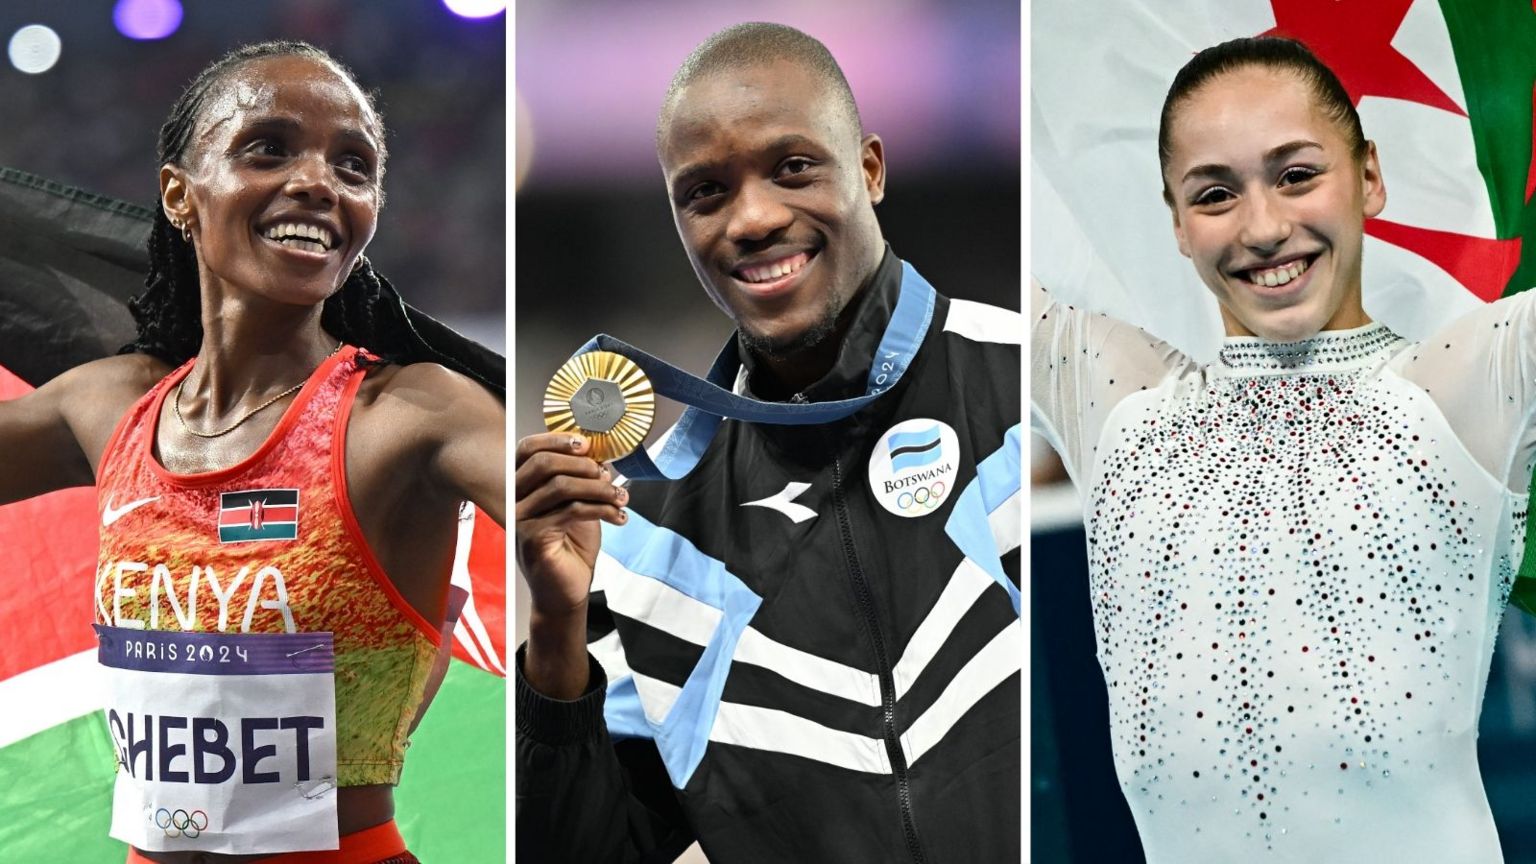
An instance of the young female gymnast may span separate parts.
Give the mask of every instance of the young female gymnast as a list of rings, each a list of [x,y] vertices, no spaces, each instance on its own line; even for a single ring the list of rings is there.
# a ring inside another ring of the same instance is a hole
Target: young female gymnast
[[[1470,864],[1502,859],[1476,760],[1477,724],[1494,638],[1523,546],[1526,496],[1536,444],[1531,414],[1536,405],[1536,294],[1526,293],[1478,309],[1420,344],[1409,343],[1370,318],[1361,301],[1362,224],[1385,207],[1386,190],[1375,150],[1338,78],[1296,41],[1238,39],[1198,53],[1177,76],[1163,108],[1159,140],[1164,189],[1178,246],[1219,301],[1227,338],[1215,363],[1200,365],[1134,327],[1056,303],[1038,284],[1033,289],[1033,424],[1058,450],[1083,496],[1098,654],[1108,687],[1114,763],[1152,864],[1274,860]]]

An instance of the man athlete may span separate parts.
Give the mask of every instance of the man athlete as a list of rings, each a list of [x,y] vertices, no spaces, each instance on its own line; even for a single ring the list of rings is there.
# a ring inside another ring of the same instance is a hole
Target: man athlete
[[[724,422],[696,469],[680,481],[624,485],[590,457],[588,441],[569,434],[532,435],[516,447],[517,554],[531,597],[530,635],[517,666],[518,853],[531,861],[671,861],[696,839],[713,862],[1011,862],[1019,859],[1019,373],[1022,318],[1015,312],[939,296],[886,246],[874,210],[885,194],[882,140],[863,133],[856,104],[840,69],[821,42],[780,24],[743,24],[709,37],[678,69],[659,115],[657,146],[679,235],[706,294],[737,324],[738,392],[760,400],[809,404],[880,393],[852,416],[806,427]],[[905,364],[905,375],[889,386],[884,370]]]

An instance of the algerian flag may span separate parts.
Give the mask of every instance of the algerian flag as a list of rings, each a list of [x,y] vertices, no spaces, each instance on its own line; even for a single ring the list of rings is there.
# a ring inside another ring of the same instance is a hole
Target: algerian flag
[[[1222,334],[1216,302],[1174,244],[1170,214],[1162,201],[1156,137],[1160,107],[1174,76],[1197,50],[1240,36],[1285,35],[1306,43],[1337,75],[1356,103],[1366,136],[1376,142],[1388,195],[1385,211],[1365,224],[1364,301],[1367,312],[1409,339],[1422,339],[1471,307],[1536,285],[1536,243],[1522,247],[1523,236],[1536,237],[1536,164],[1533,160],[1533,86],[1536,82],[1536,11],[1527,0],[1215,0],[1171,3],[1148,0],[1036,0],[1032,20],[1032,271],[1059,299],[1132,321],[1201,360],[1214,359]],[[1536,531],[1532,533],[1513,601],[1536,611]]]
[[[99,516],[94,488],[69,489],[0,508],[0,860],[8,862],[122,862],[125,845],[107,837],[116,758],[99,711],[106,694],[94,679],[96,641],[91,627]],[[134,331],[125,300],[143,289],[149,211],[0,168],[0,400],[18,398],[73,365],[113,353]],[[504,693],[505,649],[504,533],[490,519],[462,519],[453,580],[464,609],[455,631],[454,655],[467,662],[453,664],[413,743],[396,801],[401,828],[411,849],[426,860],[465,861],[500,860],[505,848]],[[416,329],[443,351],[489,381],[505,380],[499,357],[464,340],[445,346],[446,327],[413,314]]]

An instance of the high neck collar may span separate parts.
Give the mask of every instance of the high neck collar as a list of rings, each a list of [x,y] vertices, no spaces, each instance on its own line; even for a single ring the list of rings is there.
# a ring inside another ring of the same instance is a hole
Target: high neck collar
[[[1226,337],[1212,370],[1223,376],[1239,376],[1335,372],[1361,368],[1400,341],[1399,337],[1379,321],[1361,327],[1321,332],[1311,338],[1294,342],[1274,342],[1255,337]]]

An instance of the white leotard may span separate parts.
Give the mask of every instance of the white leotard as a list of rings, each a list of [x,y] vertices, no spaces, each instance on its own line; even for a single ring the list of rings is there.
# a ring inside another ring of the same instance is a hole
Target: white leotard
[[[1037,287],[1033,307],[1032,425],[1059,451],[1082,495],[1099,662],[1106,678],[1116,770],[1151,864],[1372,861],[1406,864],[1486,864],[1503,860],[1476,761],[1475,739],[1494,640],[1523,545],[1536,403],[1536,291],[1479,308],[1421,344],[1408,343],[1377,323],[1289,344],[1228,338],[1217,362],[1201,366],[1134,327],[1058,304]]]

